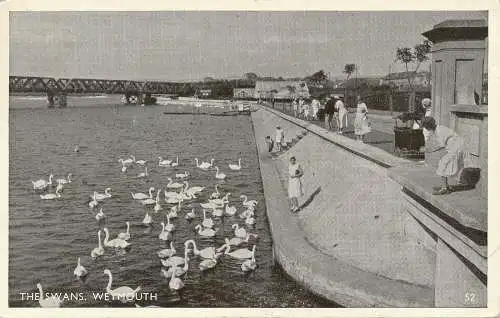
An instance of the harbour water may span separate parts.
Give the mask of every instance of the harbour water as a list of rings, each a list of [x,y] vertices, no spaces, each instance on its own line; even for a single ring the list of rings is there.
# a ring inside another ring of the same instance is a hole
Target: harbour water
[[[63,307],[98,307],[121,306],[120,303],[92,299],[93,293],[104,292],[108,281],[103,269],[110,269],[113,275],[113,289],[121,286],[142,287],[142,292],[156,295],[156,300],[138,302],[141,306],[152,305],[168,307],[337,307],[337,305],[317,297],[287,277],[272,261],[272,242],[266,218],[265,205],[250,116],[222,117],[188,115],[180,116],[163,114],[164,106],[137,107],[120,105],[120,96],[105,97],[68,97],[69,108],[48,110],[42,98],[11,97],[9,121],[9,305],[15,307],[38,307],[38,301],[22,299],[21,293],[37,293],[36,283],[41,282],[44,292],[81,293],[85,298],[64,303]],[[233,237],[232,224],[246,225],[248,232],[258,234],[256,253],[258,267],[254,272],[244,273],[240,267],[242,261],[223,255],[215,268],[201,273],[198,267],[200,259],[191,256],[188,274],[184,277],[185,287],[178,292],[169,290],[168,280],[160,274],[161,264],[156,252],[169,246],[158,238],[166,213],[172,205],[165,203],[163,193],[170,178],[184,171],[190,172],[189,186],[202,186],[206,188],[196,199],[184,203],[178,218],[171,221],[177,226],[172,238],[178,254],[182,256],[186,239],[194,239],[200,249],[210,246],[221,247],[225,239]],[[237,215],[214,220],[219,231],[214,238],[201,238],[193,228],[202,221],[200,203],[206,202],[218,182],[220,193],[231,193],[228,201],[238,209]],[[98,245],[97,232],[107,226],[111,238],[126,230],[125,221],[130,221],[131,247],[125,254],[106,248],[103,257],[93,260],[89,252]],[[32,180],[47,179],[52,172],[55,180],[73,174],[73,181],[65,186],[60,199],[42,201],[32,188]],[[161,190],[162,211],[156,213],[132,199],[130,192],[146,192],[151,186]],[[103,202],[102,209],[107,218],[99,224],[88,204],[93,191],[103,192],[109,186],[113,196]],[[255,224],[249,227],[238,215],[243,209],[240,198],[242,194],[258,201]],[[144,169],[136,164],[123,174],[118,158],[127,158],[131,155],[147,161],[149,177],[137,178]],[[195,167],[195,157],[204,162],[214,158],[215,163],[228,177],[223,181],[215,179],[215,170],[203,171]],[[89,273],[84,283],[72,276],[78,256]],[[179,167],[158,167],[158,156],[168,159],[179,157]],[[141,224],[147,208],[154,222],[149,229]],[[231,171],[227,165],[236,162],[242,158],[242,170]],[[185,220],[184,215],[193,208],[199,217],[192,221]],[[79,145],[81,151],[73,152],[75,145]]]

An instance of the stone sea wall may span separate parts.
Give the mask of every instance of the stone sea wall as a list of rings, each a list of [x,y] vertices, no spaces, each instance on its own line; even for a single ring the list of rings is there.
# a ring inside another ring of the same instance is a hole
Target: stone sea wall
[[[304,125],[298,125],[269,110],[262,108],[252,114],[267,207],[277,260],[291,276],[302,282],[312,290],[345,306],[383,306],[410,307],[433,306],[435,253],[406,233],[406,217],[401,212],[400,186],[387,176],[387,169],[378,163],[366,159],[323,136],[315,134],[312,129],[304,129]],[[304,170],[303,184],[305,195],[299,201],[303,206],[298,214],[290,213],[287,198],[288,179],[287,169],[290,156],[295,156]],[[269,154],[263,139],[268,135],[275,139],[275,130],[278,125],[285,129],[285,140],[292,142],[292,147],[279,155]],[[348,138],[336,135],[331,138],[353,143]],[[353,147],[367,147],[356,143]],[[301,139],[297,137],[307,132]]]

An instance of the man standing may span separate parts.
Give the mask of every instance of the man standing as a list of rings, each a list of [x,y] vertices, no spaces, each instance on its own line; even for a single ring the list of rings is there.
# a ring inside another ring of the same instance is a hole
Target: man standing
[[[335,101],[330,97],[328,97],[325,107],[325,128],[329,130],[333,128],[332,125],[333,118],[335,110]]]
[[[320,107],[320,105],[319,101],[315,98],[311,102],[312,114],[313,119],[318,119],[317,115]]]

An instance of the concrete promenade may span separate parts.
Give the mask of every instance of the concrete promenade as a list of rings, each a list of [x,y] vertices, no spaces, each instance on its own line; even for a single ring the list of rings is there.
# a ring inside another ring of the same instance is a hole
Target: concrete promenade
[[[262,107],[252,115],[269,222],[273,238],[275,258],[288,274],[314,292],[343,306],[350,307],[432,307],[434,303],[434,277],[435,255],[403,234],[404,230],[402,217],[399,212],[401,204],[399,196],[400,186],[388,177],[386,167],[408,164],[406,160],[392,156],[384,151],[335,134],[313,124]],[[296,214],[290,213],[287,196],[287,166],[290,155],[295,155],[305,171],[303,180],[305,196],[298,201],[303,205],[301,211]],[[289,150],[275,158],[268,153],[264,139],[268,134],[274,138],[276,124],[285,128],[285,140],[290,140],[306,129],[308,133]],[[371,160],[361,157],[368,153]]]

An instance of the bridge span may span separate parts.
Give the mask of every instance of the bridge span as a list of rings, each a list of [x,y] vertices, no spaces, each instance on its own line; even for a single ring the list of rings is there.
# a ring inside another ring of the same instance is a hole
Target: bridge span
[[[139,104],[143,103],[146,99],[151,97],[151,94],[171,94],[176,95],[185,90],[189,83],[162,82],[150,81],[109,80],[105,79],[65,78],[40,77],[31,76],[9,76],[9,92],[21,92],[46,93],[49,107],[53,107],[57,103],[61,108],[67,105],[66,98],[67,94],[75,93],[88,94],[123,94],[128,104],[135,101]]]

